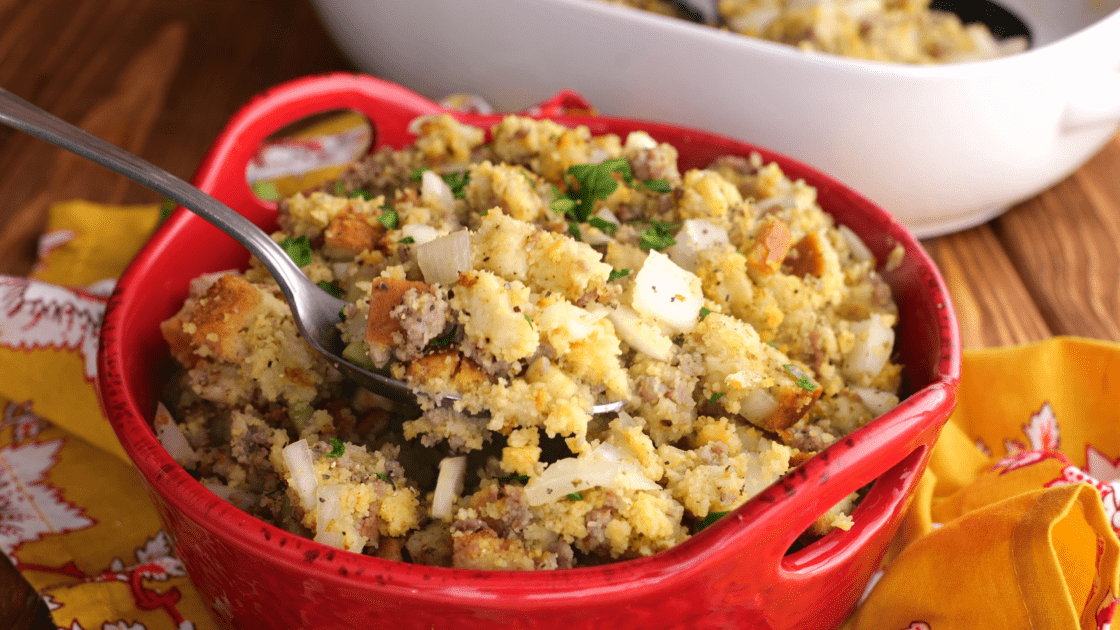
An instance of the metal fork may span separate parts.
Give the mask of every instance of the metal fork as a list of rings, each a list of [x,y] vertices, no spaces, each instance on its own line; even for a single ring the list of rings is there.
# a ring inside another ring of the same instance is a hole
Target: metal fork
[[[309,344],[346,377],[376,393],[399,402],[416,404],[416,395],[406,383],[372,372],[341,357],[342,344],[339,326],[347,302],[330,294],[308,278],[285,251],[266,233],[247,219],[212,197],[168,172],[27,102],[0,87],[0,122],[33,135],[91,160],[177,202],[233,237],[259,259],[275,279],[287,299],[299,331]],[[622,408],[623,402],[617,401],[593,406],[592,414],[610,413]],[[445,395],[437,399],[441,404],[458,399],[457,395]]]

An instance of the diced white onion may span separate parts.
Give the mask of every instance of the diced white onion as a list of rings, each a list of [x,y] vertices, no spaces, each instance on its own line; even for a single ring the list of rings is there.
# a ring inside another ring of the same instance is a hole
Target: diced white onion
[[[317,502],[315,504],[316,532],[314,537],[315,541],[337,548],[345,548],[344,537],[340,530],[341,508],[341,498],[342,486],[336,485],[318,487],[316,495]]]
[[[191,464],[197,461],[197,456],[182,431],[163,404],[159,402],[153,423],[157,438],[173,459],[183,465]]]
[[[597,229],[595,230],[587,231],[582,235],[583,241],[593,246],[604,245],[610,242],[613,238]],[[606,207],[602,207],[593,215],[596,217],[613,224],[619,226],[621,223],[617,216]]]
[[[465,477],[467,460],[466,456],[444,458],[439,462],[439,472],[431,506],[431,515],[433,519],[442,519],[450,517],[455,500],[461,495]]]
[[[401,228],[402,238],[406,238],[411,237],[416,245],[427,243],[435,239],[439,236],[439,232],[434,228],[426,224],[418,223],[405,225]]]
[[[766,389],[759,388],[750,391],[744,398],[741,404],[740,414],[748,420],[752,422],[760,422],[764,420],[777,410],[779,403]]]
[[[454,207],[455,199],[450,187],[444,179],[434,171],[430,170],[426,170],[422,172],[421,181],[421,199],[426,205],[439,207],[451,211]]]
[[[284,461],[288,471],[289,485],[295,489],[302,506],[306,510],[315,504],[318,481],[315,474],[312,456],[306,439],[302,439],[285,447],[282,452]]]
[[[587,230],[582,232],[581,236],[581,240],[585,243],[593,247],[601,246],[608,244],[612,240],[610,236],[598,230]]]
[[[632,304],[635,311],[647,318],[651,318],[674,332],[689,332],[695,328],[703,302],[703,297],[700,279],[694,274],[679,267],[663,253],[651,250],[644,264],[635,277]]]
[[[458,280],[460,273],[472,269],[470,236],[468,230],[460,230],[450,234],[439,237],[421,245],[416,248],[417,261],[426,282],[430,284],[454,285]]]
[[[790,208],[796,206],[796,199],[790,194],[783,194],[763,199],[755,203],[756,212],[762,212],[776,206],[784,208]]]
[[[625,457],[620,449],[608,443],[602,443],[590,452],[576,457],[561,459],[547,466],[542,474],[531,479],[525,487],[525,498],[531,506],[538,506],[564,498],[570,494],[595,487],[612,489],[661,490],[660,486],[645,476],[638,465]]]
[[[611,157],[611,153],[603,148],[593,146],[589,151],[588,159],[588,163],[593,164],[600,164]]]
[[[988,29],[984,28],[966,28],[965,33],[971,41],[974,47],[974,55],[979,58],[998,57],[999,51],[997,41]]]
[[[621,225],[621,220],[608,208],[604,206],[599,208],[593,215],[615,225]]]
[[[851,325],[851,331],[855,336],[855,344],[845,357],[844,366],[845,375],[854,379],[863,377],[874,378],[883,368],[889,359],[894,343],[894,332],[892,328],[884,324],[879,316],[875,315],[869,318]]]
[[[427,115],[425,116],[419,116],[411,120],[407,126],[407,130],[410,134],[419,135],[421,131],[423,124],[437,116],[433,115]]]
[[[671,339],[662,333],[659,328],[643,321],[635,311],[625,306],[621,305],[608,315],[619,338],[636,351],[658,360],[668,362],[672,355],[673,344]]]
[[[232,503],[231,496],[232,498],[233,490],[228,485],[209,481],[202,481],[201,484],[216,495],[226,501]]]
[[[780,16],[781,12],[781,7],[760,7],[756,9],[733,17],[728,26],[737,31],[746,31],[754,33],[761,33],[766,27]]]
[[[624,147],[628,151],[652,150],[658,148],[658,143],[646,131],[635,131],[628,134]]]
[[[884,4],[881,0],[855,0],[846,3],[843,8],[850,18],[857,21],[866,18],[879,15],[883,13],[885,9]]]
[[[557,302],[546,307],[539,312],[536,318],[536,322],[540,331],[547,334],[558,333],[564,334],[565,340],[569,343],[584,339],[595,330],[595,324],[608,313],[600,311],[596,314],[567,302]]]
[[[1005,56],[1020,53],[1026,51],[1029,47],[1029,42],[1026,37],[1018,36],[1003,39],[997,42],[997,46],[999,50],[999,56]]]
[[[350,274],[350,268],[353,262],[336,262],[329,265],[336,278],[347,278]]]
[[[845,225],[839,225],[837,229],[847,243],[852,256],[858,261],[864,262],[869,261],[874,259],[874,255],[859,236],[855,232]]]
[[[243,510],[251,510],[253,506],[259,504],[260,496],[242,489],[235,489],[225,484],[212,481],[204,481],[201,482],[203,486],[227,502]]]
[[[729,237],[726,229],[706,219],[689,219],[684,221],[681,228],[674,237],[676,243],[664,251],[673,262],[686,271],[695,272],[699,263],[699,252],[718,244],[729,243]]]
[[[899,404],[899,398],[894,393],[873,388],[853,386],[850,389],[855,393],[866,408],[876,417],[883,415]]]

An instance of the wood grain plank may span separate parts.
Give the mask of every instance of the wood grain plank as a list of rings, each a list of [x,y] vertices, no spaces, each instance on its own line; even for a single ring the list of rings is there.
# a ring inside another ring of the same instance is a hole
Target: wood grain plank
[[[181,25],[169,24],[156,34],[152,42],[140,50],[133,61],[120,70],[115,91],[91,109],[78,126],[130,152],[137,152],[145,143],[184,48],[185,32]],[[73,198],[84,198],[106,203],[116,203],[122,200],[130,181],[84,158],[62,150],[54,150],[54,158],[46,182],[32,199],[9,214],[5,231],[0,236],[0,268],[11,268],[26,262],[28,251],[41,233],[50,203]]]
[[[8,25],[0,34],[0,80],[0,84],[7,86],[9,90],[13,89],[12,84],[13,75],[18,74],[20,69],[26,66],[28,56],[34,54],[35,50],[20,46],[21,35],[27,31],[35,20],[38,14],[44,10],[45,5],[40,3],[14,2],[8,2],[0,7],[0,22]]]
[[[302,0],[276,0],[272,2],[223,3],[221,7],[208,9],[205,14],[197,15],[177,6],[173,18],[187,20],[192,27],[183,62],[145,153],[151,161],[186,179],[192,175],[215,137],[234,113],[253,96],[280,82],[304,75],[348,68],[347,62],[321,27],[309,3]]]
[[[1096,215],[1114,230],[1120,231],[1120,133],[1102,147],[1099,153],[1071,176],[1072,182],[1082,189],[1096,210]]]
[[[274,84],[300,75],[350,67],[320,25],[307,0],[248,0],[244,2],[179,2],[161,0],[41,0],[32,3],[6,2],[0,5],[0,50],[14,53],[0,55],[0,85],[67,120],[88,123],[96,107],[119,97],[122,70],[134,62],[138,51],[147,49],[154,35],[172,28],[182,31],[182,49],[176,56],[152,60],[152,69],[163,76],[159,86],[138,84],[138,90],[157,88],[148,95],[155,107],[135,128],[139,135],[126,141],[130,150],[181,177],[190,178],[215,135],[235,111],[253,95]],[[45,218],[45,203],[79,196],[103,203],[144,203],[159,200],[155,194],[106,172],[80,171],[60,180],[57,170],[60,151],[22,133],[0,128],[0,273],[25,274],[34,259],[34,247]],[[112,114],[124,126],[135,112],[126,107]],[[70,188],[58,188],[61,180]]]
[[[1080,171],[1000,218],[995,224],[1001,243],[1024,280],[1049,327],[1056,334],[1065,334],[1120,341],[1120,253],[1117,248],[1120,238],[1120,193],[1115,185],[1120,164],[1120,147],[1114,139]]]
[[[121,24],[128,23],[136,3],[149,0],[121,0],[69,3],[56,0],[20,4],[5,13],[19,11],[22,17],[16,24],[5,24],[4,39],[11,40],[18,55],[0,58],[0,73],[6,88],[66,120],[79,121],[98,103],[108,98],[117,82],[118,76],[140,47],[115,35]],[[9,134],[0,139],[0,219],[6,227],[0,246],[0,271],[13,274],[26,270],[34,256],[35,241],[45,220],[28,205],[43,206],[34,200],[52,186],[53,170],[61,151],[44,142],[10,129]],[[77,189],[84,179],[66,180]],[[99,180],[94,179],[84,184],[96,185]],[[155,30],[145,36],[150,40]]]
[[[924,245],[931,255],[945,278],[960,324],[963,348],[968,349],[1019,344],[1047,338],[1051,333],[1018,272],[1004,253],[997,237],[987,224],[961,232],[924,241]]]

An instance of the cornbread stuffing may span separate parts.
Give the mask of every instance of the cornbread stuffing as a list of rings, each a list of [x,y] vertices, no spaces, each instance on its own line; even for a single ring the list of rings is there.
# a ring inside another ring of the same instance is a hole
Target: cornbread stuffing
[[[995,58],[1021,52],[1028,47],[1024,37],[996,38],[984,23],[963,23],[955,13],[930,8],[931,0],[718,0],[717,9],[721,28],[743,35],[791,45],[807,52],[821,52],[862,59],[913,64],[951,63]],[[693,18],[677,3],[666,0],[601,0],[683,19]]]
[[[680,543],[709,523],[741,505],[815,453],[898,404],[901,367],[892,360],[897,309],[868,247],[818,206],[814,189],[754,155],[721,157],[704,169],[678,170],[677,150],[640,131],[623,138],[511,115],[485,133],[444,115],[414,121],[415,146],[378,150],[330,184],[281,201],[277,240],[316,283],[348,300],[341,329],[346,359],[404,381],[418,394],[419,409],[406,410],[342,378],[300,339],[287,304],[267,271],[255,259],[248,268],[196,278],[182,310],[161,326],[179,370],[165,398],[171,413],[158,416],[156,431],[169,452],[208,487],[259,518],[331,546],[396,560],[460,568],[536,570],[584,566],[653,554]],[[819,518],[809,535],[850,527],[855,494]],[[592,414],[593,405],[621,401],[618,412]]]

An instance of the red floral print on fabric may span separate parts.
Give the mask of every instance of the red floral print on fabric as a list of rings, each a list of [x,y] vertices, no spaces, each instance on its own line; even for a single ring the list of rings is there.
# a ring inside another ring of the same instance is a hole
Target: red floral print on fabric
[[[0,551],[15,559],[15,553],[23,543],[38,540],[45,536],[81,530],[94,525],[96,521],[86,515],[85,510],[65,500],[60,489],[46,481],[49,471],[57,462],[64,439],[44,442],[31,441],[21,445],[11,445],[0,448],[0,514]]]
[[[1,418],[0,416],[0,431],[9,427],[13,429],[12,443],[18,445],[35,438],[48,426],[48,422],[33,411],[31,400],[20,403],[9,402],[5,407]]]
[[[1005,440],[1006,455],[992,466],[1000,475],[1048,460],[1057,460],[1064,464],[1057,477],[1046,483],[1044,487],[1086,483],[1095,488],[1100,496],[1105,513],[1113,530],[1120,534],[1120,457],[1110,457],[1090,444],[1086,444],[1086,466],[1081,468],[1073,464],[1069,457],[1059,451],[1061,443],[1060,429],[1057,417],[1049,402],[1044,402],[1022,428],[1027,441]],[[1109,593],[1094,615],[1097,630],[1110,630],[1117,610],[1116,594]],[[916,622],[904,630],[934,630],[924,622]],[[1097,567],[1099,572],[1105,541],[1098,539]],[[988,455],[992,452],[979,438],[976,443],[978,449]],[[1094,584],[1089,601],[1102,585]]]
[[[1073,465],[1066,455],[1060,452],[1060,434],[1056,417],[1049,402],[1044,402],[1041,406],[1022,427],[1024,433],[1027,437],[1027,443],[1014,440],[1005,440],[1006,455],[995,464],[994,468],[1002,474],[1049,459],[1057,459],[1068,465]]]
[[[22,278],[2,277],[0,283],[0,345],[16,350],[31,351],[42,349],[54,349],[78,352],[83,360],[85,378],[92,383],[95,377],[98,336],[107,298],[84,291],[70,289]]]

